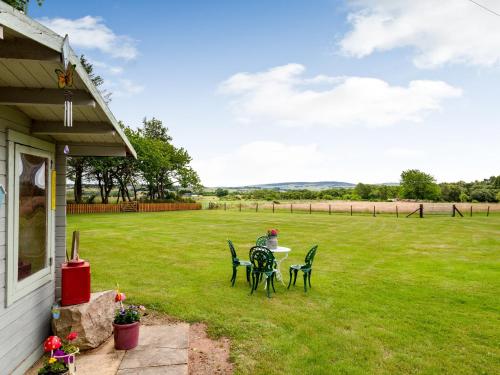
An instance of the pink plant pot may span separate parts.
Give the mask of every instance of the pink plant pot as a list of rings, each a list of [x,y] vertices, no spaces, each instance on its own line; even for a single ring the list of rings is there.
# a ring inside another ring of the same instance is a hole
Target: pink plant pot
[[[113,323],[114,331],[114,335],[115,349],[120,350],[129,350],[135,348],[138,344],[139,336],[140,322],[136,322],[129,324],[117,324]]]

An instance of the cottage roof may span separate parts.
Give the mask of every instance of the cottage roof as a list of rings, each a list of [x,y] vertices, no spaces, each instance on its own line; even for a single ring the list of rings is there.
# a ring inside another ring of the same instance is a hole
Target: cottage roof
[[[0,0],[0,105],[15,106],[31,120],[31,133],[39,137],[69,145],[70,155],[121,156],[129,155],[136,158],[136,153],[120,126],[97,89],[81,64],[79,58],[70,47],[63,52],[64,38]],[[73,127],[64,127],[64,90],[58,89],[55,69],[63,69],[63,55],[67,56],[70,63],[76,65],[74,84],[71,90],[73,94]]]

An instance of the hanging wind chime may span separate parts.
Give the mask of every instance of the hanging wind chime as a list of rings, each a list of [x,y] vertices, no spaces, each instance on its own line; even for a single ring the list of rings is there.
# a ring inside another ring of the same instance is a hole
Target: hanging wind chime
[[[73,123],[73,103],[72,101],[73,95],[69,88],[73,86],[73,77],[75,65],[71,64],[68,64],[64,71],[57,69],[55,71],[58,77],[58,86],[60,89],[64,89],[64,127],[72,127]]]
[[[64,127],[72,127],[73,123],[73,94],[70,89],[73,85],[73,81],[74,73],[76,66],[70,63],[69,58],[70,51],[69,44],[69,39],[67,34],[63,40],[62,51],[62,60],[64,71],[60,69],[56,69],[55,72],[57,74],[58,88],[64,90]]]

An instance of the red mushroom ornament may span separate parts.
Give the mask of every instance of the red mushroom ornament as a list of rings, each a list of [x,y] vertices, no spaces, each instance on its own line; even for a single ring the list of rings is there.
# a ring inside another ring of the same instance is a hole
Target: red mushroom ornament
[[[46,352],[53,351],[60,348],[62,344],[61,341],[61,339],[57,336],[50,336],[45,340],[44,345],[44,349]]]

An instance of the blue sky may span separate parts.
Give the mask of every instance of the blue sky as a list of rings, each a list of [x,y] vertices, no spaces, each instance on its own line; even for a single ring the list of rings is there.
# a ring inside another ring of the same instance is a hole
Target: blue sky
[[[169,128],[175,144],[187,148],[205,185],[235,185],[284,181],[332,180],[370,183],[398,181],[402,169],[418,168],[430,173],[440,181],[473,180],[500,173],[498,88],[500,84],[500,19],[466,0],[419,1],[402,0],[312,1],[287,0],[225,1],[95,1],[75,2],[47,0],[41,8],[31,4],[30,15],[62,34],[68,32],[74,49],[88,57],[113,93],[111,108],[117,118],[132,126],[138,126],[144,116],[160,118]],[[499,1],[483,0],[482,4],[500,11]]]

